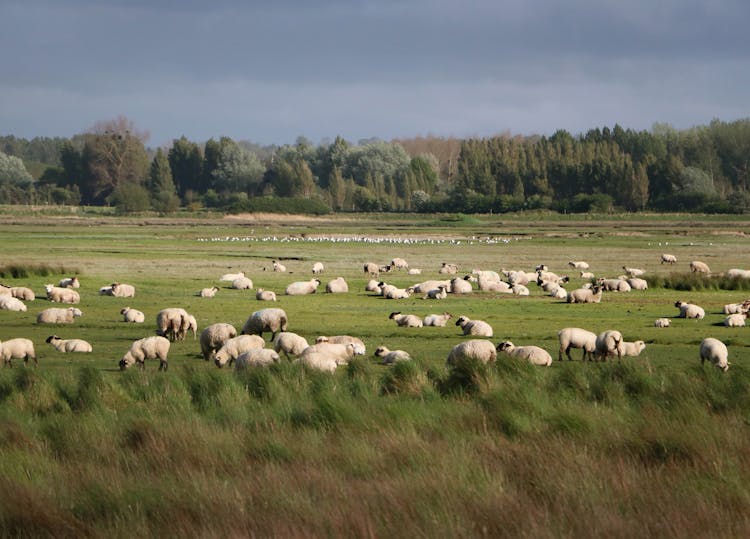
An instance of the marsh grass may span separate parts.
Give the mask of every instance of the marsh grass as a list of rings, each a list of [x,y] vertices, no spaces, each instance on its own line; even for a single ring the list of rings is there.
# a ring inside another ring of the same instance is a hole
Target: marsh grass
[[[80,274],[79,268],[72,268],[61,265],[52,265],[45,263],[7,263],[0,266],[0,278],[11,278],[15,279],[36,276],[46,277],[46,276],[63,274],[64,275],[75,275]]]

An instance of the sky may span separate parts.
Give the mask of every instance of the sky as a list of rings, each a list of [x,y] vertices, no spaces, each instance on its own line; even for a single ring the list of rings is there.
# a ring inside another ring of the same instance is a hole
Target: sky
[[[183,135],[196,142],[223,136],[265,144],[291,144],[301,135],[317,143],[340,135],[351,142],[374,137],[386,140],[419,136],[474,137],[500,134],[549,135],[562,128],[576,135],[595,127],[619,125],[639,130],[664,122],[678,129],[750,117],[750,42],[747,38],[750,2],[745,0],[319,0],[0,0],[0,135],[69,137],[90,130],[96,123],[124,116],[150,135],[149,146],[164,146]]]

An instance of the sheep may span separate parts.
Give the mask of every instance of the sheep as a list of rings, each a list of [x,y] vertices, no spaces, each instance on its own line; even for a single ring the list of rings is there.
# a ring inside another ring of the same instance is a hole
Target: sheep
[[[504,275],[506,276],[510,285],[526,285],[537,278],[537,273],[530,274],[522,271],[507,271],[503,270]]]
[[[487,281],[502,281],[498,273],[494,271],[490,270],[475,269],[472,270],[471,275],[476,276],[479,281],[483,279]]]
[[[77,289],[80,288],[80,282],[76,275],[72,277],[64,278],[59,281],[58,287],[65,288],[73,288]]]
[[[455,326],[460,326],[464,335],[470,335],[486,337],[493,337],[493,329],[488,323],[481,320],[471,320],[466,316],[462,316],[457,319]]]
[[[112,296],[113,294],[111,285],[105,285],[99,289],[98,294],[102,296]]]
[[[112,295],[116,297],[135,297],[135,287],[129,284],[117,283],[111,283],[112,291]]]
[[[379,267],[377,263],[371,262],[366,262],[363,267],[364,273],[368,276],[377,278],[379,275]]]
[[[457,273],[458,272],[458,268],[456,264],[449,263],[443,262],[441,266],[438,271],[439,274],[447,274],[452,275]]]
[[[713,365],[725,372],[726,372],[731,364],[728,360],[728,351],[726,345],[717,339],[708,337],[701,342],[700,349],[701,366],[706,360],[710,361]]]
[[[10,287],[10,295],[14,298],[21,300],[28,301],[34,301],[36,297],[34,291],[26,287],[19,286],[17,287]]]
[[[38,365],[33,343],[31,340],[24,338],[14,338],[3,342],[0,345],[0,355],[5,365],[12,367],[12,359],[23,359],[26,366],[29,359],[33,360],[35,365]]]
[[[654,321],[654,326],[660,328],[664,328],[669,327],[671,323],[670,319],[666,318],[659,318]]]
[[[166,371],[168,367],[168,361],[167,357],[170,347],[170,342],[167,338],[160,336],[151,336],[134,341],[129,349],[124,355],[119,363],[120,370],[124,370],[136,363],[141,369],[145,368],[145,359],[159,359],[160,363],[158,371]]]
[[[710,274],[711,272],[709,266],[704,262],[695,260],[691,261],[689,265],[691,272],[696,273],[701,273]]]
[[[660,262],[662,264],[667,263],[671,265],[677,263],[677,258],[675,255],[671,254],[666,254],[666,253],[661,255]]]
[[[530,292],[528,288],[524,285],[518,284],[514,284],[511,289],[513,294],[521,296],[529,296]]]
[[[405,299],[410,298],[411,292],[405,289],[401,289],[392,285],[387,285],[386,283],[382,283],[381,289],[382,291],[382,295],[387,299]]]
[[[638,356],[644,350],[646,346],[644,341],[639,340],[634,342],[629,342],[623,341],[621,344],[622,356]]]
[[[279,331],[287,331],[288,322],[288,318],[286,313],[283,309],[275,308],[266,308],[252,313],[245,323],[240,334],[261,335],[265,332],[271,332],[271,342]]]
[[[495,346],[491,341],[482,339],[474,339],[459,343],[452,348],[447,357],[446,361],[446,365],[450,366],[454,366],[462,362],[473,359],[478,360],[485,364],[496,361],[497,357],[497,351]]]
[[[320,262],[315,262],[312,267],[312,273],[315,275],[323,273],[324,269],[324,265]]]
[[[80,303],[80,295],[73,289],[56,287],[51,284],[45,284],[44,286],[46,293],[48,299],[53,302],[75,304]]]
[[[633,268],[625,266],[622,266],[623,270],[631,277],[638,277],[644,274],[645,274],[646,270],[638,268]]]
[[[423,299],[435,299],[439,300],[447,298],[447,288],[443,285],[442,285],[436,289],[431,290],[427,292]]]
[[[234,363],[234,368],[235,372],[243,370],[249,367],[265,367],[280,361],[280,358],[277,352],[271,349],[262,348],[249,350],[239,355]]]
[[[336,335],[334,336],[318,336],[315,341],[315,344],[325,343],[338,344],[354,344],[356,354],[363,355],[366,353],[366,347],[364,343],[360,338],[347,335]]]
[[[275,292],[259,288],[256,292],[256,300],[263,301],[271,301],[276,302],[277,298]]]
[[[253,289],[253,282],[250,278],[242,276],[237,278],[232,281],[231,288],[234,289],[240,290]]]
[[[404,269],[408,270],[409,269],[409,265],[405,259],[396,257],[398,258],[393,258],[390,264],[391,269],[392,268],[399,269]]]
[[[219,290],[219,288],[215,286],[208,288],[204,288],[199,291],[197,295],[200,297],[205,298],[213,298]]]
[[[75,318],[84,315],[80,309],[73,307],[65,309],[61,308],[52,308],[46,309],[39,313],[37,317],[37,324],[48,323],[54,324],[59,323],[73,323]]]
[[[237,273],[230,273],[222,275],[219,279],[219,281],[223,281],[232,282],[237,279],[243,277],[245,277],[245,273],[241,271]]]
[[[727,316],[724,320],[724,325],[727,327],[743,327],[746,325],[745,320],[747,316],[747,313],[737,313],[735,314],[731,314]]]
[[[592,360],[594,355],[597,335],[592,332],[576,327],[564,328],[558,332],[558,337],[560,345],[558,355],[558,360],[562,360],[562,355],[564,352],[569,360],[573,360],[570,353],[570,348],[579,348],[583,350],[582,361],[587,359]]]
[[[183,308],[165,308],[158,312],[156,317],[157,335],[165,337],[172,341],[177,340],[184,340],[186,333],[191,325],[190,315]]]
[[[436,289],[441,286],[450,287],[450,280],[428,280],[411,286],[405,289],[411,293],[420,293],[424,294],[431,290]]]
[[[349,290],[348,285],[343,277],[338,277],[326,283],[326,293],[347,293]]]
[[[273,268],[273,272],[276,272],[285,273],[287,270],[286,266],[275,260],[272,261]]]
[[[725,276],[732,279],[750,279],[750,270],[733,268],[726,271]]]
[[[64,340],[56,335],[51,335],[44,341],[50,344],[58,351],[63,353],[70,352],[76,352],[89,353],[93,351],[92,345],[86,341],[81,339],[68,339]]]
[[[145,322],[145,317],[144,313],[138,310],[128,307],[126,307],[120,310],[120,314],[123,315],[123,321],[131,323],[141,323]]]
[[[683,318],[702,319],[705,317],[705,313],[704,309],[696,305],[681,301],[677,300],[674,304],[680,311],[678,318]]]
[[[27,312],[27,307],[21,300],[11,296],[0,296],[0,310],[6,310],[20,312]]]
[[[580,278],[586,280],[594,279],[595,278],[595,274],[591,272],[584,271],[580,271]]]
[[[722,310],[722,314],[735,314],[742,313],[747,311],[747,307],[746,303],[736,303],[732,304],[728,304],[724,305]]]
[[[592,288],[581,288],[568,292],[567,299],[567,303],[600,303],[602,296],[602,289],[599,285]]]
[[[422,271],[421,269],[417,268],[409,268],[407,272],[408,275],[421,275]]]
[[[334,361],[339,365],[348,363],[355,355],[362,355],[363,352],[353,343],[344,344],[332,343],[327,343],[323,342],[309,346],[300,354],[299,359],[304,361],[306,357],[320,357],[329,359]]]
[[[300,357],[293,362],[301,364],[306,368],[309,369],[317,370],[325,372],[332,373],[336,370],[338,364],[335,360],[321,352],[311,352],[306,355]]]
[[[449,291],[454,294],[465,294],[473,292],[473,288],[470,282],[462,278],[457,277],[450,280]]]
[[[584,261],[569,261],[568,264],[571,268],[581,271],[582,270],[584,271],[589,269],[590,267],[588,263]]]
[[[284,352],[285,356],[289,359],[290,355],[299,356],[309,345],[306,339],[295,333],[291,332],[281,332],[274,338],[273,345],[274,350],[278,353]]]
[[[636,277],[632,277],[625,280],[632,290],[648,290],[648,282],[644,279]]]
[[[367,283],[365,287],[365,291],[370,292],[376,292],[380,293],[381,291],[378,281],[374,279],[370,279]]]
[[[285,290],[286,295],[304,295],[311,294],[315,293],[318,287],[322,282],[318,279],[315,278],[309,281],[300,281],[294,282],[288,285]]]
[[[495,292],[504,293],[513,293],[511,286],[507,283],[500,280],[486,279],[480,276],[477,281],[479,291]]]
[[[12,288],[3,284],[0,284],[0,296],[12,297],[11,289]]]
[[[264,348],[265,342],[262,337],[255,335],[240,335],[226,341],[222,347],[215,353],[214,358],[215,365],[220,368],[227,364],[231,365],[241,354],[250,350]]]
[[[534,271],[538,272],[541,271],[548,271],[548,266],[545,264],[539,264],[535,267]]]
[[[620,279],[610,279],[600,278],[597,282],[602,289],[606,291],[610,291],[627,292],[631,291],[631,287],[627,282]]]
[[[568,291],[563,287],[558,285],[556,288],[552,288],[549,292],[550,296],[556,299],[567,300]]]
[[[391,312],[388,318],[392,319],[396,322],[398,326],[403,327],[423,327],[423,322],[421,318],[415,315],[410,314],[406,315],[402,314],[399,312]]]
[[[569,281],[569,276],[565,275],[559,276],[553,272],[545,271],[537,271],[537,277],[536,281],[538,285],[541,282],[549,282],[558,284],[565,283]]]
[[[214,355],[228,340],[237,336],[237,331],[235,327],[228,323],[215,323],[208,326],[201,332],[200,341],[200,346],[202,355],[205,361],[209,361]]]
[[[381,364],[386,365],[390,365],[402,361],[408,361],[412,359],[408,352],[401,350],[390,350],[385,346],[381,345],[375,350],[374,355],[381,358]]]
[[[516,359],[520,359],[525,360],[534,365],[541,366],[550,366],[552,362],[551,355],[544,349],[540,347],[532,345],[520,346],[515,346],[511,341],[507,341],[498,344],[496,348],[497,352],[503,352]]]
[[[596,339],[594,358],[598,360],[606,360],[608,356],[613,355],[616,353],[619,359],[623,354],[623,349],[622,345],[623,339],[622,334],[616,330],[606,330],[598,335]]]

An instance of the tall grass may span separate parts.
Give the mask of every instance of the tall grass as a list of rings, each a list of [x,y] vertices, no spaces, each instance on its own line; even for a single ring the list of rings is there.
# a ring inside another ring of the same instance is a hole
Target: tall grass
[[[80,274],[79,268],[72,268],[62,265],[58,265],[43,263],[6,263],[0,266],[0,278],[12,278],[16,279],[36,276],[40,276],[44,277],[54,275],[73,275]]]

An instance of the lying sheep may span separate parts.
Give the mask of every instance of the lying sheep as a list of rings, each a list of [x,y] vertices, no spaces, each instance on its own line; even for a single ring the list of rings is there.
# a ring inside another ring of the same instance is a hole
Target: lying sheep
[[[448,320],[452,318],[452,314],[448,312],[444,312],[441,314],[431,314],[426,316],[423,320],[423,326],[445,327]]]
[[[406,289],[402,289],[384,282],[380,282],[379,285],[381,292],[382,296],[387,299],[406,299],[410,297],[411,291]]]
[[[452,348],[447,357],[446,361],[446,365],[450,366],[454,366],[462,362],[473,360],[478,360],[485,364],[496,361],[497,355],[497,351],[495,346],[490,340],[476,339],[460,342]]]
[[[748,302],[739,303],[729,304],[724,305],[722,310],[722,314],[736,314],[740,313],[747,312],[748,308]]]
[[[474,276],[480,281],[483,279],[487,281],[502,281],[498,273],[492,270],[483,270],[474,268],[470,274]]]
[[[701,342],[700,349],[701,365],[707,360],[720,369],[726,372],[731,364],[728,360],[728,351],[726,345],[717,339],[708,337]]]
[[[199,291],[197,295],[200,297],[205,298],[213,298],[219,290],[219,288],[215,286],[208,288],[204,288]]]
[[[233,282],[235,280],[242,277],[245,277],[245,273],[241,271],[237,273],[230,273],[222,275],[219,279],[221,281]]]
[[[562,328],[558,333],[558,337],[560,345],[558,356],[558,360],[562,360],[563,351],[569,360],[573,360],[569,351],[574,348],[583,350],[582,361],[587,359],[592,360],[595,352],[597,335],[589,331],[575,327]]]
[[[53,302],[75,304],[80,303],[80,295],[73,289],[56,287],[51,284],[45,284],[44,286],[46,293],[48,299]]]
[[[450,286],[450,280],[429,280],[410,286],[406,290],[411,293],[417,293],[426,294],[430,290],[436,289],[441,286],[446,286],[448,289]]]
[[[624,282],[628,284],[632,290],[648,290],[648,282],[644,279],[636,277],[627,278]]]
[[[669,327],[671,323],[669,318],[659,318],[654,321],[654,326],[660,328],[662,328]]]
[[[265,342],[262,337],[255,335],[240,335],[226,341],[222,347],[215,353],[214,358],[215,365],[220,368],[227,364],[231,365],[241,354],[250,350],[264,348]]]
[[[309,346],[298,356],[304,361],[304,358],[308,356],[328,358],[333,360],[338,364],[346,364],[356,355],[362,355],[361,350],[353,343],[344,344],[332,343],[327,343],[323,342]]]
[[[432,299],[441,300],[447,298],[447,287],[442,285],[436,289],[431,290],[427,292],[423,299]]]
[[[711,272],[709,266],[704,262],[695,260],[691,261],[689,265],[691,272],[695,273],[699,273],[710,274]]]
[[[312,267],[312,273],[316,275],[318,274],[322,274],[324,270],[324,265],[320,262],[315,262]]]
[[[285,291],[286,295],[304,295],[311,294],[315,293],[318,287],[322,282],[316,278],[309,281],[299,281],[291,283],[287,286]]]
[[[58,351],[63,353],[72,352],[77,352],[88,353],[93,351],[92,345],[87,341],[80,339],[68,339],[64,340],[56,335],[51,335],[44,341],[49,344],[50,344]]]
[[[242,276],[237,278],[232,281],[231,288],[233,289],[242,290],[253,289],[253,282],[250,278]]]
[[[727,316],[724,320],[724,325],[727,327],[743,327],[747,324],[745,322],[747,315],[746,313],[737,313],[735,314],[731,314]]]
[[[585,271],[580,271],[580,278],[586,280],[596,279],[595,278],[595,274],[591,272]]]
[[[557,286],[550,289],[549,294],[552,297],[556,299],[567,300],[568,292],[566,289],[561,286],[557,285]]]
[[[23,359],[25,364],[28,364],[28,360],[32,359],[35,365],[38,365],[33,343],[31,340],[24,338],[15,338],[2,342],[0,345],[0,357],[7,366],[12,367],[12,359]]]
[[[374,279],[370,279],[367,283],[365,287],[365,291],[370,292],[378,292],[380,295],[381,291],[378,281]]]
[[[550,366],[552,362],[551,355],[544,349],[540,347],[532,345],[522,346],[515,346],[511,341],[507,341],[498,344],[496,348],[497,352],[503,352],[516,359],[520,359],[525,360],[534,365],[543,366]]]
[[[228,323],[215,323],[208,326],[201,332],[200,343],[201,353],[205,361],[209,361],[214,355],[228,340],[237,336],[237,332],[235,327]]]
[[[18,312],[27,312],[27,307],[21,300],[11,296],[0,296],[0,310],[6,310]]]
[[[348,335],[336,335],[332,336],[318,336],[315,341],[315,344],[325,343],[338,344],[353,344],[355,347],[355,353],[359,355],[364,355],[366,352],[366,347],[364,343],[360,338]]]
[[[276,302],[277,298],[275,292],[259,288],[256,292],[256,300],[263,301],[271,301]]]
[[[623,270],[631,277],[638,277],[644,274],[645,274],[646,270],[639,268],[631,268],[633,267],[622,266]]]
[[[750,270],[741,269],[735,268],[727,270],[725,276],[731,279],[750,279]]]
[[[58,286],[62,288],[73,288],[77,289],[80,288],[80,284],[79,280],[76,275],[68,278],[64,278],[59,281]]]
[[[293,362],[296,363],[302,364],[306,368],[331,373],[335,371],[338,365],[336,360],[320,352],[311,352],[306,355],[300,357]]]
[[[456,264],[443,262],[441,266],[438,271],[439,274],[444,274],[453,275],[458,272],[458,268]]]
[[[348,293],[349,290],[348,285],[343,277],[338,277],[326,283],[326,293]]]
[[[493,329],[488,323],[481,320],[471,320],[466,316],[462,316],[457,319],[455,326],[460,326],[464,335],[468,335],[488,337],[493,337]]]
[[[123,321],[130,323],[145,323],[145,317],[144,313],[138,310],[128,307],[124,307],[126,308],[121,309],[120,314],[123,315]]]
[[[380,345],[373,354],[377,357],[381,358],[381,364],[386,365],[390,365],[402,361],[408,361],[412,359],[408,352],[401,350],[390,350],[385,346]]]
[[[493,292],[506,293],[513,293],[512,287],[507,283],[503,281],[499,280],[490,279],[486,279],[480,276],[477,280],[478,289],[481,291]]]
[[[166,371],[168,367],[168,361],[167,357],[170,347],[170,342],[167,338],[160,336],[151,336],[134,341],[119,363],[120,370],[124,370],[136,363],[140,368],[145,368],[145,359],[159,359],[160,363],[158,371]]]
[[[31,301],[35,300],[35,293],[30,288],[19,286],[15,287],[11,287],[10,290],[11,297],[21,300],[27,301]]]
[[[567,299],[567,303],[600,303],[601,301],[603,289],[599,286],[595,286],[592,288],[581,288],[568,292]]]
[[[121,283],[112,283],[111,285],[112,295],[116,297],[124,297],[128,298],[131,297],[135,297],[135,288],[133,285]]]
[[[619,279],[610,279],[600,278],[597,282],[602,289],[606,291],[628,292],[631,291],[631,287],[626,281]]]
[[[674,264],[677,263],[677,258],[675,255],[671,254],[662,254],[660,263],[662,264],[666,263],[670,264]]]
[[[646,346],[644,341],[640,340],[639,341],[631,342],[623,341],[621,344],[622,356],[638,356],[644,350]]]
[[[704,319],[705,315],[705,310],[699,306],[678,300],[674,304],[680,311],[678,318]]]
[[[111,285],[107,285],[100,288],[98,294],[102,296],[112,296],[113,294]]]
[[[283,309],[275,308],[266,308],[252,313],[243,326],[241,333],[261,336],[265,332],[272,332],[271,340],[272,342],[278,332],[287,330],[288,320],[287,314]]]
[[[283,273],[287,271],[287,267],[276,260],[273,260],[272,263],[274,272],[278,272]]]
[[[472,293],[473,289],[472,284],[468,281],[462,278],[457,277],[450,280],[449,291],[453,294],[465,294]]]
[[[622,344],[624,339],[619,331],[615,330],[606,330],[598,335],[596,339],[594,358],[598,360],[606,360],[608,356],[616,354],[620,359],[623,354],[623,349]]]
[[[51,308],[43,310],[37,317],[37,324],[48,323],[52,324],[63,323],[73,323],[75,318],[83,315],[82,311],[75,307],[71,307],[66,309],[62,308]]]
[[[388,318],[394,320],[398,326],[403,327],[423,327],[423,322],[421,318],[415,315],[410,314],[406,315],[399,312],[391,312]]]
[[[524,296],[529,296],[530,294],[530,290],[525,285],[519,284],[514,284],[511,289],[513,294],[515,295]]]
[[[581,271],[584,271],[589,269],[590,267],[588,263],[584,261],[569,261],[568,264],[571,268]]]
[[[262,348],[249,350],[238,356],[234,363],[234,368],[235,372],[243,370],[249,367],[265,367],[280,361],[280,358],[277,352],[271,349]]]
[[[280,353],[283,351],[287,359],[290,359],[290,355],[295,356],[299,356],[309,345],[306,339],[296,333],[290,332],[281,332],[273,339],[273,347],[276,352]]]

